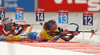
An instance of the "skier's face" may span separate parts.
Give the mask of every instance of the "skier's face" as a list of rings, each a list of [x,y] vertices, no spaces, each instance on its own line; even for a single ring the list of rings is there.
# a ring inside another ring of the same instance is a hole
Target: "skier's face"
[[[50,30],[56,30],[57,28],[57,24],[55,22],[51,27],[50,25]]]

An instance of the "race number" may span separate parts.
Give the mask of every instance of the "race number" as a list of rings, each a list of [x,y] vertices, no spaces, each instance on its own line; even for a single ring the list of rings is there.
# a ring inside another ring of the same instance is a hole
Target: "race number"
[[[83,15],[83,25],[91,25],[89,26],[93,25],[93,13],[89,12],[84,12]]]
[[[59,12],[58,23],[68,23],[68,11],[62,11],[64,10],[60,11]]]
[[[5,7],[0,7],[0,18],[3,19],[5,18]]]
[[[36,21],[44,21],[44,9],[36,9]]]
[[[18,20],[23,20],[24,19],[23,8],[22,7],[19,7],[15,8],[15,19]]]
[[[18,20],[23,20],[24,19],[23,14],[23,12],[15,12],[15,19]]]

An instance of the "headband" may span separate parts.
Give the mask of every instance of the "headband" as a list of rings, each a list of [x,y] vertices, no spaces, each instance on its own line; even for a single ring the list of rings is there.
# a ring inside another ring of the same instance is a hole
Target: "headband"
[[[4,21],[4,24],[8,24],[8,23],[12,22],[11,19],[8,19]]]
[[[51,20],[53,21],[48,22],[48,26],[52,26],[55,22],[56,23],[54,19]]]

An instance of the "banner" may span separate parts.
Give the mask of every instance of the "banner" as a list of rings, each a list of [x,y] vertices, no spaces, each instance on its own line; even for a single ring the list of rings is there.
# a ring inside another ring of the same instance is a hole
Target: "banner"
[[[4,6],[5,8],[5,12],[15,12],[15,7],[23,7],[24,8],[24,12],[34,12],[34,0],[0,0],[0,6]]]
[[[45,9],[45,12],[58,12],[60,10],[68,10],[70,12],[83,12],[87,11],[96,12],[100,12],[100,0],[39,0],[39,8],[41,8]]]

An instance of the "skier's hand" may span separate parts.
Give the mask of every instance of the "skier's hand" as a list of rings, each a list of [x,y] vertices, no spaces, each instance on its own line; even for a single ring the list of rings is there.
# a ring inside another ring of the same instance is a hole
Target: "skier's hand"
[[[61,31],[62,35],[66,35],[68,33],[68,29],[65,29],[62,33]]]
[[[73,34],[75,36],[79,34],[81,32],[74,31]]]

